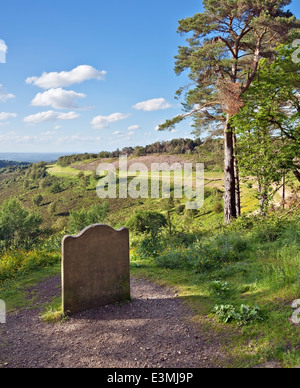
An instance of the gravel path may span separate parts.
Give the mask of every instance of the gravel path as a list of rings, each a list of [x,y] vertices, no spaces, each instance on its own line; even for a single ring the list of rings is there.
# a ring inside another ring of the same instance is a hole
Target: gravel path
[[[34,288],[28,291],[28,297],[36,297],[36,309],[27,309],[9,314],[6,325],[0,325],[0,368],[186,368],[220,367],[223,358],[217,338],[213,339],[207,339],[199,327],[195,327],[190,321],[192,314],[172,291],[154,284],[142,279],[132,279],[132,303],[106,306],[73,316],[66,321],[58,324],[47,324],[41,321],[40,316],[41,309],[52,297],[60,294],[60,277],[48,279]]]

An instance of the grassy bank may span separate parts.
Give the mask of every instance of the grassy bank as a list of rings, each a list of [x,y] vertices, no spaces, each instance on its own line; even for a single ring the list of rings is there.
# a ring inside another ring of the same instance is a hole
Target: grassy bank
[[[300,297],[300,241],[299,214],[292,217],[272,217],[262,220],[258,218],[242,219],[230,228],[220,229],[213,235],[209,233],[189,234],[180,233],[169,236],[164,232],[156,238],[155,247],[149,243],[149,236],[132,236],[131,259],[131,275],[137,277],[145,277],[164,286],[172,287],[180,299],[184,301],[195,313],[193,320],[205,334],[207,341],[218,339],[230,362],[226,367],[244,367],[263,366],[270,361],[284,367],[295,367],[300,365],[300,330],[290,321],[293,313],[292,302]],[[19,252],[9,256],[11,268],[19,267],[19,272],[10,271],[11,276],[2,281],[0,285],[0,299],[5,300],[9,311],[19,308],[29,307],[34,308],[34,298],[28,298],[27,290],[49,276],[59,275],[60,271],[59,254],[40,252],[23,254]],[[43,320],[54,322],[61,319],[61,298],[56,298],[44,308]],[[246,309],[241,317],[241,306]],[[47,255],[49,262],[45,259]]]
[[[173,245],[165,246],[158,256],[142,261],[137,254],[138,247],[132,248],[132,275],[137,276],[144,276],[161,284],[173,287],[177,293],[195,312],[195,321],[206,331],[208,340],[213,333],[218,333],[224,349],[231,358],[230,367],[250,367],[258,365],[264,365],[269,361],[275,362],[284,367],[295,367],[300,365],[300,330],[290,321],[293,313],[292,302],[300,297],[300,238],[299,219],[277,221],[273,219],[255,226],[237,227],[241,231],[227,230],[217,234],[213,238],[204,236],[201,242],[194,243],[183,248]],[[230,313],[234,311],[240,313],[242,305],[243,319],[238,320]],[[216,305],[219,316],[213,312]],[[224,250],[217,251],[222,246]],[[210,260],[206,260],[208,254]]]

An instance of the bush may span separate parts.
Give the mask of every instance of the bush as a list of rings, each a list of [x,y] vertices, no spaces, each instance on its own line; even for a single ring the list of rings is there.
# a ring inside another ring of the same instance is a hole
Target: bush
[[[147,233],[151,234],[152,238],[156,237],[161,228],[165,227],[167,225],[167,221],[166,217],[162,214],[157,212],[139,211],[130,218],[127,223],[127,227],[131,230],[137,233]]]
[[[55,194],[61,193],[63,190],[59,182],[54,182],[50,188],[50,193]]]
[[[219,269],[228,264],[242,260],[246,258],[250,249],[248,241],[237,235],[233,234],[226,235],[221,235],[213,239],[209,239],[205,241],[197,241],[186,248],[180,245],[174,246],[170,245],[165,248],[159,256],[155,259],[157,264],[162,267],[169,268],[181,268],[192,269],[198,273],[200,273]]]
[[[140,259],[144,259],[153,258],[158,256],[162,248],[162,244],[160,240],[158,239],[148,238],[144,238],[146,239],[143,239],[137,250],[137,254]]]
[[[52,253],[44,251],[14,251],[12,252],[7,252],[0,256],[0,284],[5,281],[10,280],[22,275],[29,273],[34,270],[45,268],[52,266],[59,263],[60,259],[60,255],[56,253]]]
[[[76,233],[93,224],[103,223],[106,218],[109,211],[109,206],[107,202],[105,202],[102,204],[92,206],[89,210],[83,209],[80,211],[70,211],[70,218],[69,227],[70,233]]]
[[[54,203],[53,201],[50,205],[49,203],[48,210],[49,215],[54,215],[56,213],[57,207],[57,202],[55,201]]]
[[[223,206],[222,202],[219,202],[219,201],[215,203],[213,209],[214,213],[218,214],[222,213],[224,209]]]
[[[175,213],[179,215],[183,214],[185,210],[185,205],[183,204],[179,205],[175,208]]]
[[[7,248],[12,246],[17,247],[30,247],[36,238],[40,233],[40,225],[42,224],[43,220],[41,216],[27,211],[17,199],[10,199],[5,201],[4,201],[0,211],[0,242],[3,247]]]
[[[40,194],[36,195],[33,199],[33,201],[32,199],[34,205],[39,206],[42,204],[43,200],[43,196]]]

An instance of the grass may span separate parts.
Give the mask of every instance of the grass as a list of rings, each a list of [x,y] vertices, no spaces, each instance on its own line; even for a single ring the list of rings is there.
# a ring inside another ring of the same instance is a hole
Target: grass
[[[93,172],[91,171],[84,171],[67,166],[68,167],[62,167],[56,164],[52,165],[49,165],[48,168],[48,173],[51,175],[61,178],[74,178],[78,176],[78,173],[82,171],[86,176],[88,176],[92,175]]]
[[[217,267],[212,266],[203,268],[183,265],[179,268],[167,268],[154,258],[141,259],[137,252],[142,237],[133,238],[131,254],[131,275],[137,277],[145,277],[164,286],[172,287],[180,299],[194,310],[193,322],[200,326],[208,341],[218,340],[222,346],[222,350],[228,357],[224,357],[224,367],[252,367],[258,365],[264,365],[269,361],[274,361],[287,368],[300,366],[300,336],[299,327],[294,326],[290,321],[293,311],[292,302],[300,297],[300,232],[297,216],[293,219],[273,219],[261,221],[257,219],[250,227],[244,220],[224,231],[220,230],[212,236],[208,233],[200,233],[200,241],[210,247],[211,260],[218,260],[218,247],[227,246],[227,252]],[[60,265],[57,264],[49,268],[35,269],[12,280],[7,280],[0,285],[0,298],[6,302],[8,311],[27,307],[35,309],[35,296],[29,293],[30,289],[46,278],[60,273]],[[238,311],[241,305],[258,306],[263,315],[263,321],[253,322],[239,328],[236,322],[226,324],[218,320],[217,316],[213,313],[214,306],[233,305]],[[56,297],[44,307],[40,317],[44,322],[53,323],[64,321],[66,317],[62,314],[61,297]],[[191,246],[191,252],[197,252],[198,244],[187,243],[186,252]],[[163,252],[167,251],[172,238],[168,238],[163,248]],[[172,244],[170,253],[175,255],[179,253]],[[232,256],[230,246],[234,246],[234,256]]]
[[[31,295],[28,290],[44,280],[50,277],[59,275],[61,270],[61,266],[62,265],[58,264],[49,268],[32,271],[31,272],[16,279],[7,281],[0,285],[0,299],[4,300],[6,304],[7,312],[12,312],[19,309],[28,308],[35,308],[35,297]]]
[[[201,272],[194,269],[182,266],[178,268],[166,268],[161,266],[159,260],[152,259],[142,260],[135,254],[136,248],[132,250],[131,272],[133,276],[146,277],[155,282],[173,288],[181,299],[185,301],[195,312],[194,322],[198,324],[206,334],[208,339],[213,341],[214,335],[217,335],[229,360],[225,367],[252,367],[258,365],[265,365],[270,361],[274,361],[284,367],[289,368],[300,366],[300,329],[292,324],[291,319],[293,313],[292,302],[300,298],[300,240],[296,238],[299,227],[297,219],[292,221],[294,240],[290,234],[288,242],[283,230],[280,237],[275,242],[260,241],[256,238],[253,230],[244,234],[249,243],[244,253],[240,251],[240,259],[216,268]],[[253,322],[239,328],[236,321],[226,324],[219,321],[213,312],[214,306],[231,305],[238,310],[242,305],[257,306],[262,313],[263,321]],[[285,230],[290,230],[287,225]],[[175,250],[172,254],[177,255]]]
[[[300,242],[299,219],[289,220],[285,223],[277,220],[267,223],[263,221],[248,227],[248,220],[242,218],[239,224],[226,235],[223,224],[223,213],[214,211],[215,204],[223,199],[223,172],[207,172],[205,176],[205,206],[195,214],[176,213],[175,209],[185,203],[184,199],[175,201],[175,207],[171,212],[172,227],[175,233],[187,236],[196,236],[211,247],[212,261],[217,255],[216,244],[221,244],[229,235],[233,244],[239,234],[247,243],[244,250],[239,251],[240,257],[233,260],[225,260],[223,264],[205,271],[201,270],[201,266],[196,267],[164,268],[149,255],[143,261],[136,253],[132,255],[131,266],[132,276],[145,277],[160,284],[173,287],[180,298],[194,310],[195,314],[194,320],[206,334],[208,341],[213,341],[216,335],[231,362],[223,366],[236,367],[250,367],[256,365],[263,365],[269,361],[275,361],[286,367],[300,366],[300,337],[299,328],[291,324],[290,319],[294,310],[291,306],[293,301],[300,298],[300,259],[299,252]],[[0,205],[7,197],[18,195],[26,208],[32,207],[32,197],[41,193],[44,198],[43,204],[38,209],[45,219],[45,227],[60,231],[68,226],[68,213],[70,209],[75,210],[88,209],[100,200],[96,195],[94,178],[88,187],[81,187],[78,177],[80,170],[70,167],[62,168],[53,164],[47,171],[60,181],[63,189],[62,193],[52,194],[48,188],[40,189],[38,181],[32,181],[28,190],[23,188],[24,178],[12,173],[0,178]],[[60,273],[60,264],[47,268],[35,268],[40,259],[32,254],[32,260],[24,255],[23,259],[18,259],[16,264],[7,258],[5,267],[1,271],[1,276],[6,276],[0,285],[0,298],[6,302],[8,311],[26,307],[35,308],[35,295],[28,295],[28,290],[44,279]],[[155,210],[166,214],[165,199],[136,199],[107,199],[110,206],[110,212],[106,222],[114,227],[124,226],[128,218],[137,210]],[[264,321],[240,327],[234,322],[227,324],[219,321],[213,311],[214,307],[229,304],[239,309],[241,305],[258,306],[263,313]],[[250,214],[257,210],[258,201],[255,196],[256,190],[251,186],[252,180],[241,183],[243,214]],[[44,307],[41,317],[45,322],[59,322],[64,319],[61,308],[61,298],[56,298]],[[144,236],[132,236],[132,247],[135,252]],[[57,200],[57,208],[55,214],[48,214],[48,205]],[[169,246],[171,253],[176,255],[176,248],[165,239],[164,251]],[[195,246],[185,249],[183,242],[179,241],[186,257],[194,250]],[[92,171],[85,171],[89,176]]]
[[[21,277],[35,270],[39,269],[48,268],[60,262],[60,255],[57,253],[51,253],[46,251],[38,250],[24,251],[26,250],[13,250],[0,255],[0,286],[8,280],[12,280],[16,278]]]
[[[52,302],[47,304],[44,308],[43,312],[41,314],[41,320],[46,323],[50,324],[63,322],[64,321],[68,319],[68,317],[63,313],[61,297],[55,297],[52,301]]]

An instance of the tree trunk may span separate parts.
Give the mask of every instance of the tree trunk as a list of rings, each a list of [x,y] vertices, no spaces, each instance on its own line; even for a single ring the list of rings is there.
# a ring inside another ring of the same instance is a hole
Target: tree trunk
[[[259,193],[259,199],[260,211],[260,215],[265,216],[267,212],[267,203],[268,197],[267,197],[265,188],[264,186],[260,188]]]
[[[227,115],[227,119],[224,130],[224,149],[225,153],[224,168],[225,180],[224,184],[225,188],[224,201],[224,209],[225,223],[229,224],[237,217],[236,206],[236,186],[235,177],[234,154],[234,143],[233,134],[231,130],[229,121],[231,116]]]
[[[282,206],[283,210],[285,209],[286,201],[286,176],[284,172],[283,178],[282,193]]]
[[[241,199],[240,182],[240,178],[238,161],[236,151],[236,147],[237,141],[236,134],[233,135],[234,145],[234,168],[235,172],[236,198],[236,216],[239,217],[241,216]]]
[[[299,173],[298,169],[294,169],[293,172],[295,176],[298,180],[300,183],[300,171]]]

